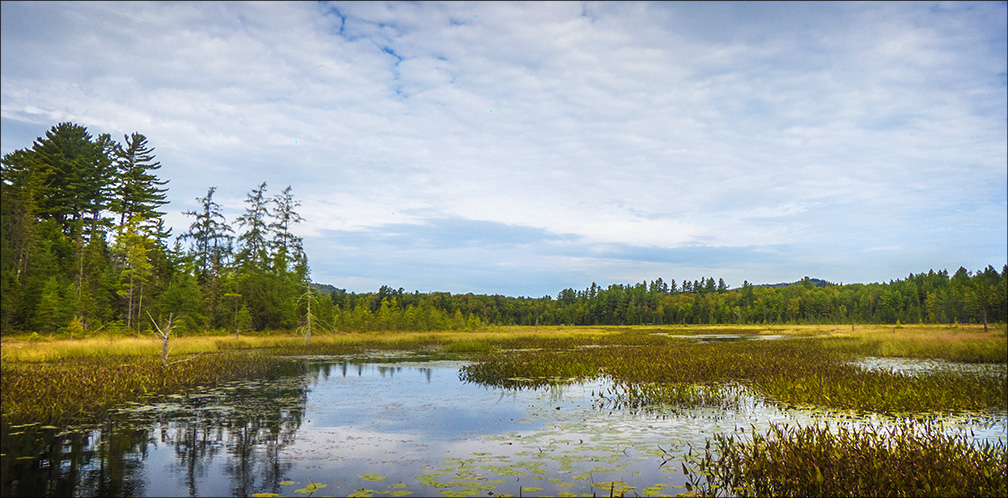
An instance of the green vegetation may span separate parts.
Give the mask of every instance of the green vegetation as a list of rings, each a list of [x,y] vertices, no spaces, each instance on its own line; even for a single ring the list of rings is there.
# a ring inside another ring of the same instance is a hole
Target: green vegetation
[[[96,356],[41,363],[4,362],[0,387],[3,393],[3,422],[13,424],[33,422],[47,423],[92,422],[102,419],[106,410],[124,405],[128,402],[147,400],[181,392],[202,385],[214,385],[237,379],[269,377],[280,373],[284,365],[278,358],[257,353],[223,352],[219,353],[186,356],[164,368],[157,356],[136,356],[132,357]]]
[[[826,426],[797,427],[774,425],[765,434],[753,433],[750,438],[717,434],[691,469],[683,467],[696,494],[702,496],[1003,496],[1008,495],[1008,450],[1003,443],[973,444],[965,434],[948,435],[930,423],[903,422],[885,427]]]
[[[469,381],[505,387],[533,387],[561,379],[569,380],[604,375],[612,379],[615,387],[599,395],[603,402],[618,407],[637,408],[655,404],[684,405],[731,405],[738,402],[740,385],[784,406],[797,405],[888,413],[1001,409],[1008,407],[1008,389],[1003,375],[936,372],[912,376],[886,371],[871,371],[849,362],[875,343],[851,340],[845,337],[808,337],[791,340],[757,340],[725,342],[713,345],[689,339],[637,334],[609,336],[616,344],[585,348],[510,352],[504,351],[483,356],[480,362],[463,368],[462,377]],[[1005,362],[1004,336],[999,340],[991,340],[984,351],[1000,350],[982,360]],[[964,356],[951,341],[945,348],[950,355]],[[972,343],[960,341],[958,349],[971,348]]]
[[[384,286],[376,293],[356,294],[326,286],[317,286],[331,294],[334,307],[331,316],[333,326],[340,330],[374,331],[379,330],[476,330],[485,325],[551,326],[555,325],[604,326],[620,325],[815,324],[969,324],[1005,323],[1008,318],[1008,265],[999,272],[992,265],[974,273],[960,267],[951,277],[946,270],[908,275],[906,279],[883,283],[836,285],[806,279],[786,286],[753,286],[747,282],[739,289],[729,289],[722,280],[718,284],[711,278],[683,282],[656,280],[631,284],[614,284],[604,288],[595,284],[584,290],[564,289],[555,297],[533,298],[442,293],[407,293]]]
[[[290,186],[274,197],[267,197],[265,183],[259,185],[246,200],[246,213],[234,220],[242,231],[237,238],[214,199],[215,187],[210,187],[196,209],[183,213],[193,219],[188,231],[173,239],[164,225],[167,185],[154,174],[161,168],[144,134],[126,135],[121,145],[106,134],[93,138],[84,126],[60,122],[30,147],[3,156],[0,178],[0,334],[35,333],[48,336],[80,337],[102,332],[144,334],[153,330],[148,315],[161,319],[170,315],[177,318],[175,333],[196,333],[208,330],[240,331],[296,328],[308,302],[296,300],[308,286],[308,264],[300,239],[290,231],[301,220]],[[332,308],[331,299],[317,299],[313,307],[320,316]]]

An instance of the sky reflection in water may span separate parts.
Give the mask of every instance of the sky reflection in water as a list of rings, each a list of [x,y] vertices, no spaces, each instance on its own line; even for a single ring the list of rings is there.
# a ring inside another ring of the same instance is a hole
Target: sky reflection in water
[[[699,408],[636,412],[598,408],[596,394],[606,386],[603,380],[536,390],[508,391],[460,382],[458,370],[465,363],[444,361],[380,364],[313,358],[293,361],[291,375],[278,379],[236,383],[179,396],[162,403],[123,410],[96,430],[58,430],[33,426],[9,430],[4,436],[3,495],[63,495],[216,496],[274,493],[289,496],[307,496],[306,484],[326,484],[313,495],[349,495],[364,489],[385,494],[426,496],[457,493],[469,495],[513,495],[603,494],[633,486],[638,494],[678,494],[685,481],[678,458],[663,467],[663,449],[677,455],[699,446],[714,433],[752,425],[762,431],[773,422],[807,423],[836,415],[781,409],[750,398],[735,409]],[[1005,440],[1005,415],[980,420],[959,417],[948,422],[973,428],[979,438]]]

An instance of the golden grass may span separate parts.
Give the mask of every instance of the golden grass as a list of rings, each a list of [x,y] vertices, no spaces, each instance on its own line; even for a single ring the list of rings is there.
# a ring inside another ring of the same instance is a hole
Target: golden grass
[[[533,327],[529,326],[496,326],[477,331],[404,332],[400,331],[349,333],[317,333],[312,336],[312,349],[326,349],[349,347],[385,349],[404,349],[426,346],[444,346],[455,344],[457,348],[469,345],[475,350],[483,350],[487,344],[502,345],[543,340],[558,344],[587,342],[620,336],[641,335],[659,332],[676,335],[712,334],[813,336],[837,338],[865,354],[880,356],[928,357],[967,361],[978,353],[988,359],[973,360],[1003,362],[1008,354],[1008,332],[1004,324],[993,326],[985,333],[981,325],[950,326],[942,325],[855,325],[852,332],[850,326],[836,325],[762,325],[578,327],[570,326]],[[145,337],[128,337],[109,335],[78,339],[43,339],[7,338],[0,341],[0,356],[4,362],[47,362],[80,357],[159,355],[162,341],[152,335]],[[181,355],[239,349],[303,349],[304,337],[293,333],[275,332],[268,335],[245,335],[237,339],[229,335],[176,337],[171,340],[171,355]],[[1000,359],[989,359],[991,352],[1003,352]]]

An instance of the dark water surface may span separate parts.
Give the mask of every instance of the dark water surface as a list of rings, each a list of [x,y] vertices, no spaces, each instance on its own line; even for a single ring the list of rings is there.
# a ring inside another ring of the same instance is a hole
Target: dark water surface
[[[753,425],[758,431],[773,422],[809,422],[841,418],[851,421],[851,415],[780,409],[752,398],[732,409],[716,408],[664,409],[637,412],[599,407],[597,393],[607,387],[605,379],[535,390],[502,390],[461,382],[458,369],[466,363],[452,361],[384,363],[318,357],[292,360],[292,373],[275,380],[244,381],[173,397],[159,404],[137,405],[120,410],[98,427],[59,428],[36,425],[6,427],[2,437],[2,496],[266,496],[270,493],[286,496],[393,496],[606,495],[623,491],[628,495],[675,495],[685,490],[680,457],[691,447],[701,448],[710,435]],[[948,430],[974,430],[979,439],[1005,440],[1005,416],[948,418]]]

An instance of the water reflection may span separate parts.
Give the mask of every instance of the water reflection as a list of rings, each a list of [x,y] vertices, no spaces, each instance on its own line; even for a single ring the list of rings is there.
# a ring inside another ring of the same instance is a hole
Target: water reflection
[[[282,449],[293,441],[302,422],[310,377],[303,375],[306,364],[294,366],[301,374],[278,379],[228,384],[215,389],[202,389],[184,397],[179,396],[151,405],[137,405],[116,411],[97,427],[72,427],[60,429],[35,425],[4,427],[2,437],[2,483],[0,493],[4,496],[57,496],[230,495],[243,496],[266,489],[277,491],[276,481],[291,466],[279,458]],[[222,474],[230,484],[226,487],[220,486]]]
[[[668,456],[658,445],[676,454],[703,445],[706,437],[742,426],[763,430],[772,422],[808,422],[833,415],[783,409],[752,399],[733,408],[668,408],[642,412],[598,410],[595,394],[611,386],[603,379],[574,383],[553,381],[536,388],[499,389],[464,382],[459,376],[460,362],[373,363],[316,358],[292,359],[288,371],[278,378],[232,383],[117,411],[98,427],[57,428],[34,425],[2,428],[2,496],[248,496],[259,493],[294,495],[309,482],[325,483],[324,495],[347,495],[366,488],[385,495],[408,491],[418,496],[438,495],[447,490],[469,494],[511,494],[608,493],[607,481],[628,480],[642,491],[649,485],[683,486],[685,477],[671,465],[660,466]],[[959,421],[979,430],[977,436],[1004,440],[1006,415],[995,415],[981,436],[982,421]],[[686,488],[660,491],[675,495]]]
[[[439,395],[416,390],[390,395],[356,379],[398,380],[406,372],[417,372],[425,385],[431,386],[434,367],[419,365],[303,359],[292,361],[281,378],[235,382],[143,405],[139,404],[116,410],[101,425],[57,428],[36,424],[3,427],[0,493],[4,496],[246,496],[256,493],[284,493],[280,483],[290,478],[299,453],[314,443],[308,440],[291,449],[307,423],[314,438],[321,430],[342,433],[345,440],[365,440],[369,430],[385,439],[390,432],[400,430],[399,438],[420,437],[420,431],[451,438],[456,433],[476,432],[479,424],[468,407],[454,408],[450,390]],[[375,396],[400,400],[415,395],[411,403],[386,405],[380,417],[363,408],[377,403]],[[412,411],[420,403],[439,405],[440,416],[417,420]],[[454,375],[459,365],[451,365],[447,371]],[[340,381],[357,377],[352,386]],[[373,440],[371,450],[382,445]],[[313,393],[312,409],[307,405]]]

